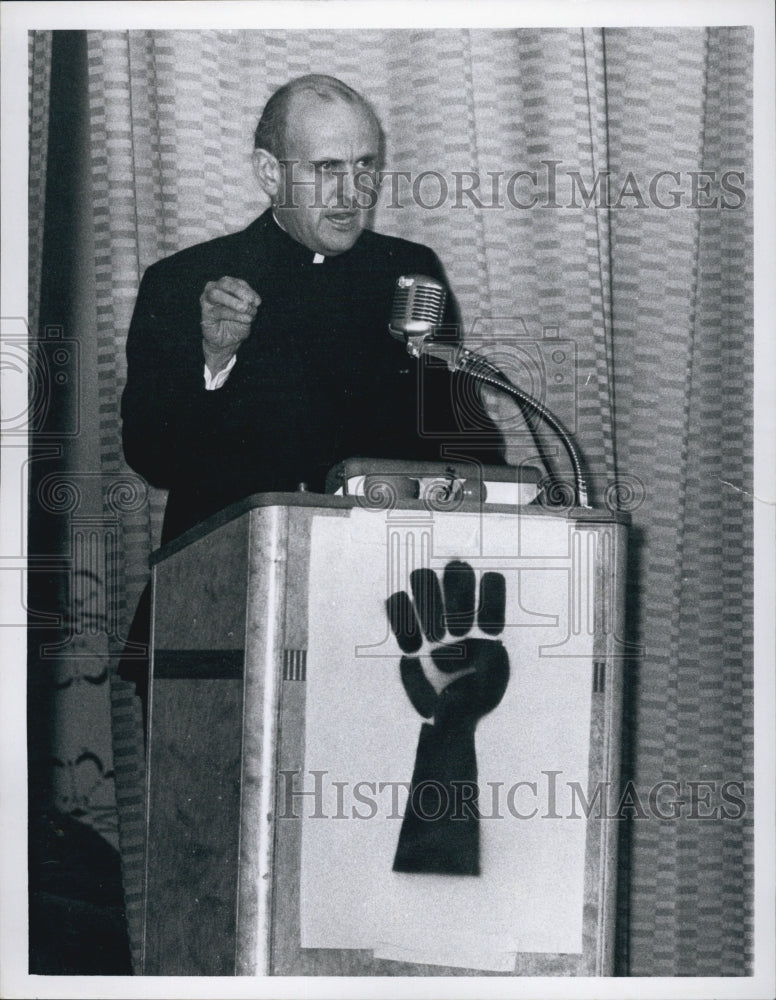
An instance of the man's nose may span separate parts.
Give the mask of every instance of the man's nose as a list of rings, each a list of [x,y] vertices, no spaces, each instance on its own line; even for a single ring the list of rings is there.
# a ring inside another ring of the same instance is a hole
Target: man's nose
[[[355,190],[355,175],[356,171],[354,167],[347,167],[342,170],[337,172],[337,183],[336,190],[337,204],[341,207],[350,208],[354,202]]]

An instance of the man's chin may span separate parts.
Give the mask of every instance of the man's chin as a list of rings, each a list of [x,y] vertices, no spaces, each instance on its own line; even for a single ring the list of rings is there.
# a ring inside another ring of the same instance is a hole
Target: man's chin
[[[363,231],[363,225],[355,225],[338,229],[327,223],[325,235],[321,242],[321,252],[325,255],[334,255],[345,252],[353,247]]]

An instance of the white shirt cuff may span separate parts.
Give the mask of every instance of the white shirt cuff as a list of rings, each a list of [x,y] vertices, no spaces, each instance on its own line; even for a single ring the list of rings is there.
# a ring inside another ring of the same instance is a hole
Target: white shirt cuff
[[[210,391],[220,389],[227,380],[231,371],[235,365],[237,356],[235,353],[226,366],[213,376],[206,365],[204,367],[204,373],[205,389]]]

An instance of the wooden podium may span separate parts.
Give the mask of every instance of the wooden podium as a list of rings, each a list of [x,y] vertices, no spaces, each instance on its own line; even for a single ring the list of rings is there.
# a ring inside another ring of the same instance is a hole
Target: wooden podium
[[[153,652],[149,715],[147,825],[142,960],[145,975],[606,975],[612,972],[617,821],[613,814],[619,770],[623,590],[627,517],[606,511],[481,504],[463,499],[456,509],[435,510],[418,500],[396,501],[386,509],[372,508],[365,497],[300,494],[259,494],[218,515],[154,555]],[[400,653],[385,616],[386,599],[407,587],[408,572],[423,566],[441,574],[453,559],[503,577],[508,597],[502,635],[510,660],[509,682],[502,703],[480,721],[476,734],[480,794],[481,876],[397,874],[391,870],[400,823],[388,793],[410,778],[420,718],[406,697],[399,675]]]

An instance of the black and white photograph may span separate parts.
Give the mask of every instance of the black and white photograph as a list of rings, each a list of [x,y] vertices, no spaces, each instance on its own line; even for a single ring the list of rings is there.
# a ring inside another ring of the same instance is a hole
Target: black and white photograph
[[[772,3],[482,3],[250,0],[231,3],[3,3],[0,611],[2,771],[0,993],[5,997],[772,997],[776,991],[774,889],[774,626],[776,525],[774,9]]]

